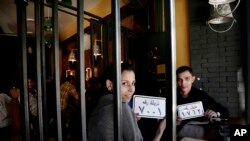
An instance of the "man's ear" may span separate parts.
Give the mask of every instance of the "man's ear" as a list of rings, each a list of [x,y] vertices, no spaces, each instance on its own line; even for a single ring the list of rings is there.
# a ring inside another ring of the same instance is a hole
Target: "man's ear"
[[[112,91],[113,89],[113,85],[112,81],[108,80],[106,80],[106,86],[109,91]]]
[[[192,78],[193,79],[192,82],[194,82],[196,78],[194,75]]]

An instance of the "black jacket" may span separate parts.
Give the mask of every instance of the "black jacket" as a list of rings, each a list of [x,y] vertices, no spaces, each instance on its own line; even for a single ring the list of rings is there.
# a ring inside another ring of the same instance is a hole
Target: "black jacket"
[[[221,114],[221,118],[228,118],[229,116],[229,112],[227,108],[226,108],[222,105],[216,101],[215,100],[215,99],[210,96],[204,91],[198,89],[194,87],[192,87],[190,92],[187,98],[183,98],[180,92],[180,90],[181,89],[177,88],[177,105],[189,103],[191,102],[202,101],[204,109],[205,112],[208,109],[210,109]]]

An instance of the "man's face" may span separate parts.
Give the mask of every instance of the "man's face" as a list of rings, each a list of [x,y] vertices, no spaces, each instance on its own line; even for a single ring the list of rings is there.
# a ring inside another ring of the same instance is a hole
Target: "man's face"
[[[135,91],[135,75],[133,71],[126,71],[126,70],[122,72],[121,77],[121,90],[122,98],[124,101],[129,102],[133,95]]]
[[[33,79],[28,79],[28,88],[31,89],[33,88],[34,84],[32,80]]]
[[[189,71],[185,71],[183,72],[178,74],[177,77],[177,84],[181,91],[182,96],[184,97],[188,97],[188,95],[191,89],[193,83],[195,79],[195,75],[194,77]]]

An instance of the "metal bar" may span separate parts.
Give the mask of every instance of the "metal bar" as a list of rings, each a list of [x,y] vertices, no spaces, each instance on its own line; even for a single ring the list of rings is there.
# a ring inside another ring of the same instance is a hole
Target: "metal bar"
[[[94,21],[92,18],[90,21],[90,45],[91,59],[91,70],[92,76],[94,76],[94,72],[95,60],[94,51],[93,44],[94,46],[93,40],[94,40],[93,36],[94,32]]]
[[[22,140],[29,141],[30,141],[30,137],[29,118],[28,99],[27,77],[27,34],[26,36],[27,29],[26,24],[27,26],[26,19],[26,7],[28,3],[25,1],[21,0],[17,0],[16,3],[17,11],[16,9],[17,14],[18,34],[18,42],[20,42],[20,49],[21,55],[19,60],[22,60],[21,65],[22,68],[20,68],[20,83],[21,81],[20,90],[21,110],[22,112],[21,117],[24,124],[22,124],[23,133],[22,136]]]
[[[112,17],[112,29],[114,29],[113,34],[113,40],[112,44],[113,50],[113,63],[115,67],[113,68],[114,70],[114,78],[114,92],[117,94],[114,94],[114,135],[114,139],[117,141],[122,141],[122,124],[121,126],[122,121],[121,120],[122,116],[121,97],[121,88],[120,84],[121,80],[121,44],[120,37],[121,39],[120,26],[120,1],[114,0],[111,1],[112,13],[111,11]]]
[[[65,10],[59,8],[58,10],[65,13],[70,15],[78,17],[76,16],[78,15]],[[89,21],[90,19],[83,17],[83,19]],[[83,11],[83,13],[84,13],[84,12]]]
[[[58,6],[59,5],[72,10],[77,11],[77,8],[75,7],[64,4],[62,2],[58,2]],[[93,14],[86,11],[84,11],[84,15],[85,14],[94,18],[101,20],[103,20],[103,18]],[[61,9],[60,8],[60,10],[61,10]]]
[[[44,141],[44,132],[43,126],[44,128],[43,112],[42,93],[41,76],[41,56],[40,51],[41,53],[40,36],[40,22],[41,24],[40,17],[40,6],[38,2],[39,1],[35,1],[34,5],[35,17],[35,35],[36,44],[36,64],[37,84],[38,102],[38,108],[39,126],[39,139],[40,141]]]
[[[129,44],[128,43],[129,39],[128,41],[128,33],[129,35],[128,31],[129,33],[128,29],[124,28],[123,30],[124,30],[123,34],[124,33],[123,37],[124,37],[123,43],[124,45],[124,54],[123,52],[124,57],[124,61],[127,61],[129,58],[128,54],[129,48],[128,50],[129,45],[128,47]]]
[[[103,68],[104,69],[107,67],[108,63],[108,56],[107,58],[108,54],[108,45],[109,33],[107,29],[107,23],[106,22],[102,24],[103,26],[103,36],[102,34],[103,38],[103,51],[102,49],[103,53],[104,54],[102,55],[107,57],[103,57],[103,63],[104,61]]]
[[[249,94],[250,90],[250,62],[248,61],[246,61],[245,65],[246,65],[245,77],[246,85],[245,90],[246,88],[245,97],[245,106],[246,120],[247,124],[250,124],[250,92]],[[246,12],[245,10],[246,14],[245,12],[246,18],[246,22],[245,24],[249,26],[246,26],[246,34],[245,39],[247,47],[246,51],[245,55],[246,53],[246,60],[248,60],[250,59],[250,41],[248,40],[250,36],[250,31],[249,24],[248,24],[250,21],[250,9],[248,8],[250,5],[250,1],[245,1],[245,6]]]
[[[43,105],[43,116],[45,124],[44,125],[44,140],[46,141],[50,140],[48,139],[49,133],[49,124],[46,124],[49,122],[48,115],[47,98],[48,93],[47,93],[46,76],[47,76],[46,73],[47,68],[46,67],[46,50],[45,43],[44,28],[44,20],[40,20],[40,27],[43,27],[41,28],[40,29],[40,40],[41,62],[41,76],[40,76],[42,80],[40,81],[42,81],[41,86],[42,84],[42,93]],[[43,19],[44,17],[44,1],[41,1],[40,6],[40,19]]]
[[[83,11],[83,13],[87,15],[96,19],[104,21],[103,20],[103,18],[93,14],[86,11]],[[77,8],[75,7],[66,5],[60,2],[57,4],[59,5],[72,10],[77,11]],[[65,13],[75,16],[77,16],[77,14],[75,14],[60,8],[59,6],[58,9],[58,10]],[[48,4],[44,4],[45,6],[50,7],[52,7]]]
[[[82,130],[81,131],[82,139],[83,141],[87,141],[86,125],[86,110],[85,93],[85,83],[84,85],[85,79],[85,59],[84,42],[84,31],[83,27],[84,23],[83,18],[84,13],[83,11],[84,3],[83,1],[85,0],[78,0],[77,3],[78,7],[77,8],[77,29],[78,45],[77,47],[79,51],[78,54],[79,58],[79,62],[80,66],[79,68],[80,82],[79,88],[80,92],[81,112],[81,126]]]
[[[176,71],[176,40],[175,21],[175,0],[171,0],[169,1],[165,0],[165,15],[166,23],[165,21],[166,29],[166,33],[170,33],[170,37],[169,35],[166,40],[168,41],[170,39],[166,54],[167,54],[166,66],[167,78],[167,82],[168,82],[166,87],[169,92],[172,92],[167,94],[167,105],[166,103],[167,113],[168,116],[167,121],[168,125],[166,130],[167,136],[167,138],[173,141],[176,141],[176,118],[177,120],[176,113]],[[168,62],[171,61],[170,63]]]
[[[171,29],[171,62],[171,67],[172,81],[171,79],[172,87],[172,95],[171,93],[172,99],[172,120],[171,124],[172,130],[172,137],[173,137],[172,141],[176,141],[176,121],[177,117],[176,108],[177,103],[176,96],[176,35],[175,18],[175,0],[170,0],[170,9],[171,15],[170,13]]]
[[[57,121],[57,137],[58,141],[62,141],[62,129],[61,116],[60,93],[60,74],[59,70],[60,70],[59,62],[60,58],[59,53],[59,37],[58,20],[58,1],[54,1],[52,2],[52,6],[53,26],[53,34],[54,52],[55,70],[55,85],[56,99],[56,103]]]

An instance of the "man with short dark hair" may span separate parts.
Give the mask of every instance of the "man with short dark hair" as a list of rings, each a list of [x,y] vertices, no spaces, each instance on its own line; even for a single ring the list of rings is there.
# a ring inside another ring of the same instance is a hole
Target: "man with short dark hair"
[[[215,117],[221,118],[220,117],[224,118],[228,118],[229,116],[229,111],[223,106],[217,102],[210,96],[204,91],[198,89],[193,86],[193,82],[195,81],[195,76],[194,76],[192,68],[187,66],[182,66],[178,68],[176,72],[177,78],[177,105],[189,103],[199,101],[201,101],[203,105],[204,111],[204,117],[210,118]],[[181,122],[179,118],[177,122]],[[189,120],[184,120],[187,121]],[[179,124],[181,123],[176,123]]]

